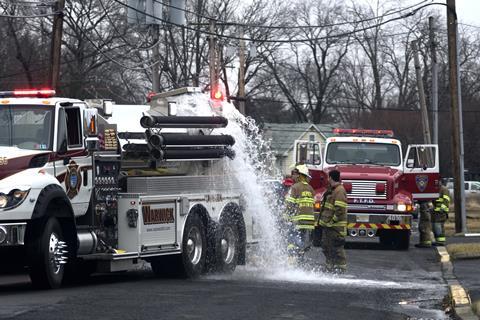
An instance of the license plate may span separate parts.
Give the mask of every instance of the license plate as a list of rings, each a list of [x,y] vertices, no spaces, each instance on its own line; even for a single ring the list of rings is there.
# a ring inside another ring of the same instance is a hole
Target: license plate
[[[400,222],[401,220],[401,216],[399,215],[389,215],[387,219],[387,223],[389,222],[396,221]]]

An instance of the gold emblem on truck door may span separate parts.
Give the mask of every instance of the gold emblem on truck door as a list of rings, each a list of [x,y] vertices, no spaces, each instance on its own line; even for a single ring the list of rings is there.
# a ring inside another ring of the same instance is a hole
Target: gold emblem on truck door
[[[0,166],[5,165],[9,164],[8,163],[8,158],[4,157],[0,157]]]

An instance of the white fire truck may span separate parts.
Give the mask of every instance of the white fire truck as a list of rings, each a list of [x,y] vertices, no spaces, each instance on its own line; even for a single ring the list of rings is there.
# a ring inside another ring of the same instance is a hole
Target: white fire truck
[[[149,261],[155,274],[175,274],[194,277],[207,271],[232,272],[238,264],[245,264],[246,244],[252,240],[252,216],[247,213],[239,190],[235,188],[235,179],[224,168],[224,161],[235,156],[231,146],[236,142],[230,135],[215,135],[215,128],[226,127],[228,120],[212,112],[209,116],[195,116],[187,111],[194,106],[196,95],[203,95],[198,88],[187,88],[153,96],[150,110],[130,108],[119,111],[120,115],[115,116],[116,106],[107,101],[96,107],[80,100],[55,97],[53,90],[23,90],[0,92],[0,264],[27,266],[33,285],[42,288],[58,288],[64,280],[77,278],[95,272],[113,272],[134,269],[142,260]]]

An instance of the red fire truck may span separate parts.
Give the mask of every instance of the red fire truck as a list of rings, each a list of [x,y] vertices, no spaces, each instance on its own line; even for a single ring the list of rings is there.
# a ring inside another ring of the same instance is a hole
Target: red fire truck
[[[348,195],[348,238],[355,239],[377,238],[383,244],[400,249],[408,249],[409,247],[413,214],[416,204],[421,204],[437,198],[439,194],[439,161],[438,146],[431,144],[408,145],[403,158],[401,142],[393,137],[393,130],[343,129],[333,129],[333,136],[327,138],[324,145],[318,142],[306,141],[296,141],[295,146],[296,162],[308,164],[312,177],[311,184],[316,191],[316,206],[319,210],[322,197],[328,186],[328,172],[334,169],[341,171],[341,178]]]

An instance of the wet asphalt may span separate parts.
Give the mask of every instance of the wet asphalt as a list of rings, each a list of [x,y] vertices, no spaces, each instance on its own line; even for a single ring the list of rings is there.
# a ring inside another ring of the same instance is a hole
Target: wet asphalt
[[[457,278],[463,287],[467,290],[472,302],[480,301],[480,261],[479,257],[474,259],[460,259],[452,261],[454,269],[454,273]],[[447,244],[458,243],[480,243],[480,236],[471,237],[459,236],[452,237],[447,237]]]
[[[343,276],[328,275],[311,268],[322,262],[323,257],[319,249],[315,248],[308,253],[311,265],[306,269],[291,266],[280,268],[262,266],[255,263],[240,267],[231,275],[210,275],[194,280],[155,278],[148,269],[119,274],[95,275],[84,283],[51,291],[36,291],[31,288],[28,278],[25,274],[0,275],[0,319],[33,319],[37,320],[74,319],[286,319],[449,319],[442,306],[442,301],[447,291],[434,250],[412,248],[408,251],[397,251],[382,247],[378,244],[353,244],[348,245],[347,254],[349,266],[349,272]]]

